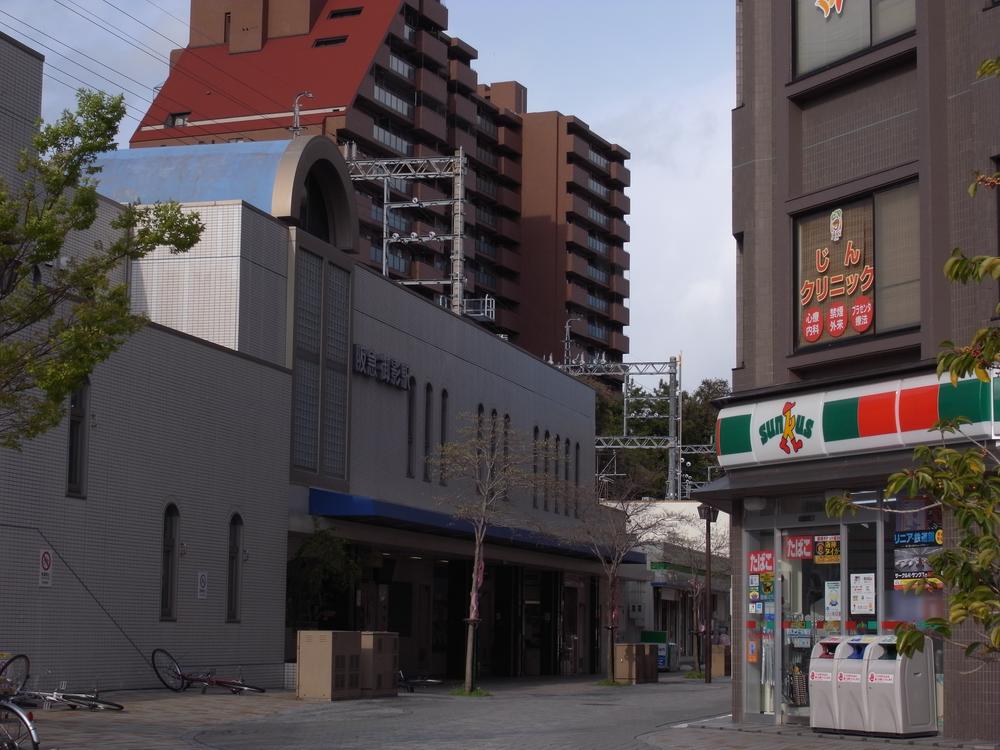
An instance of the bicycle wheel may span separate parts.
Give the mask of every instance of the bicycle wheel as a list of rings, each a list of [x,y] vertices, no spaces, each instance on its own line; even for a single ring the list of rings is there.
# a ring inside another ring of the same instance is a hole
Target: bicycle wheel
[[[239,680],[216,680],[214,684],[219,687],[229,690],[235,694],[244,693],[262,693],[267,692],[265,688],[250,685]]]
[[[12,657],[3,664],[0,668],[0,687],[6,683],[10,685],[15,693],[20,692],[28,680],[30,668],[30,660],[25,654],[19,654]]]
[[[80,694],[62,694],[62,699],[71,705],[92,710],[101,710],[120,711],[124,710],[124,706],[107,700],[97,698],[96,696]]]
[[[156,649],[152,652],[151,660],[155,673],[163,685],[174,692],[180,692],[186,688],[187,684],[180,667],[174,658],[165,649]]]
[[[23,712],[8,704],[0,703],[0,750],[38,750],[39,746],[37,735],[32,724]]]

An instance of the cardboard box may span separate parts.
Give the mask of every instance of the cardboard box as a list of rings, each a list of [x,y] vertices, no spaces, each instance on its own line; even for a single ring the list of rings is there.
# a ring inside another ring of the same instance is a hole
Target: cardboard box
[[[299,631],[297,638],[297,668],[296,689],[297,697],[330,700],[361,698],[361,633],[354,631]]]

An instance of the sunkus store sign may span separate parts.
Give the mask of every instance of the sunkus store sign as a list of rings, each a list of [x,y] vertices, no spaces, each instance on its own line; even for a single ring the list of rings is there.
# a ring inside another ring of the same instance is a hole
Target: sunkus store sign
[[[988,383],[973,378],[962,380],[955,386],[932,375],[927,375],[826,392],[796,394],[789,397],[726,408],[720,412],[716,427],[716,447],[720,465],[727,468],[778,463],[796,460],[900,448],[938,440],[940,434],[931,430],[939,419],[963,417],[972,422],[961,429],[969,437],[995,437],[994,420],[1000,413],[1000,380]]]

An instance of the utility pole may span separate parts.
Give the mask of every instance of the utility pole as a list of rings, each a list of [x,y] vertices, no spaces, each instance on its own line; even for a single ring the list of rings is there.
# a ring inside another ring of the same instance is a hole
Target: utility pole
[[[305,90],[296,95],[293,105],[293,123],[290,129],[293,138],[298,137],[304,129],[300,123],[300,102],[302,98],[315,98],[311,91]]]

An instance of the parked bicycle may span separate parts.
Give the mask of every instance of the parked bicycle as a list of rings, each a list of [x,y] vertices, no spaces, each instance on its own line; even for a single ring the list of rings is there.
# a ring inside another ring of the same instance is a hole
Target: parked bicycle
[[[264,688],[248,684],[240,677],[228,677],[216,676],[213,670],[205,672],[185,672],[174,658],[165,649],[155,649],[152,653],[151,659],[154,670],[161,683],[170,690],[180,692],[185,690],[192,685],[201,686],[203,695],[209,687],[218,687],[229,690],[235,694],[250,693],[262,693],[266,692]]]
[[[47,707],[53,705],[64,705],[74,710],[80,708],[92,710],[100,710],[121,711],[125,708],[120,704],[100,698],[97,694],[67,693],[56,690],[52,691],[22,690],[14,696],[13,701],[23,707]]]
[[[30,661],[26,655],[18,655],[6,660],[0,668],[0,750],[39,750],[39,740],[32,716],[10,700],[23,686],[27,681],[30,669]]]

